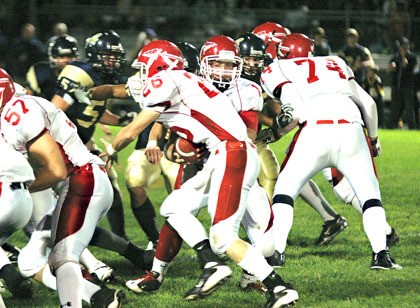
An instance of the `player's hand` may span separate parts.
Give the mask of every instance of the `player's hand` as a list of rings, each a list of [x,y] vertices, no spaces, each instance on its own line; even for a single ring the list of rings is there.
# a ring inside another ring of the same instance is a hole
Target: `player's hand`
[[[280,139],[282,137],[278,134],[274,132],[276,131],[272,128],[267,128],[260,130],[257,134],[256,141],[260,141],[266,144],[268,144],[276,141]]]
[[[381,144],[378,138],[370,138],[370,141],[372,152],[373,157],[377,157],[381,155]]]
[[[134,119],[138,114],[137,112],[133,111],[126,113],[125,115],[120,117],[120,119],[118,119],[118,122],[120,126],[126,126],[134,120]]]
[[[108,172],[112,167],[113,162],[115,162],[117,163],[117,167],[120,168],[120,166],[118,160],[118,150],[117,152],[114,148],[113,150],[112,144],[105,140],[106,139],[100,138],[101,142],[105,145],[106,152],[101,154],[100,156],[105,160],[106,164],[107,165],[105,167]]]
[[[161,151],[160,147],[156,146],[154,147],[150,147],[146,148],[145,153],[146,156],[148,161],[153,164],[159,164],[162,156],[163,156],[163,152]]]
[[[88,105],[92,105],[90,94],[90,91],[84,92],[86,91],[82,91],[84,90],[79,88],[74,90],[74,94],[77,100],[81,103]]]

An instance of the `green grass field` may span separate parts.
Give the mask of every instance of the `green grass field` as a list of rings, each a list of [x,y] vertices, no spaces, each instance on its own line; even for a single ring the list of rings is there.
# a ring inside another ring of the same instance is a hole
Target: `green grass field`
[[[363,230],[361,216],[352,208],[339,202],[322,176],[317,175],[315,179],[325,196],[339,213],[347,218],[350,226],[327,247],[317,247],[313,245],[321,230],[322,221],[314,210],[298,199],[295,205],[294,225],[289,238],[290,242],[286,251],[286,266],[276,271],[295,286],[300,296],[297,307],[420,307],[420,268],[419,264],[420,244],[420,131],[381,130],[379,135],[382,143],[382,156],[375,159],[381,187],[383,203],[387,213],[388,222],[397,229],[401,237],[401,243],[391,249],[391,254],[404,268],[400,271],[371,271],[369,268],[371,260],[371,248]],[[183,301],[183,294],[195,284],[201,272],[195,259],[195,253],[185,245],[173,263],[159,292],[152,294],[138,295],[126,290],[125,307],[264,307],[265,297],[257,293],[239,291],[236,286],[241,273],[240,268],[230,262],[234,273],[233,277],[210,297],[194,303]],[[15,300],[7,291],[2,294],[7,307],[59,307],[57,294],[48,290],[39,283],[34,282],[36,291],[31,301]],[[93,247],[94,254],[115,269],[116,274],[124,280],[135,278],[138,272],[130,263],[117,254]],[[124,182],[123,176],[120,176],[120,183],[124,196],[125,217],[127,234],[132,241],[143,247],[147,246],[147,241],[132,215]],[[149,195],[158,212],[159,206],[166,195],[162,179],[154,184]],[[273,145],[279,160],[283,159],[285,150],[292,136],[291,134]],[[9,242],[18,246],[24,245],[25,238],[22,232],[17,232]],[[130,154],[130,147],[121,152],[120,157],[121,167],[119,174],[123,175],[126,157]],[[208,225],[209,221],[206,213],[201,213],[200,218]],[[108,227],[107,220],[102,220],[99,225]],[[160,217],[159,224],[163,224]]]

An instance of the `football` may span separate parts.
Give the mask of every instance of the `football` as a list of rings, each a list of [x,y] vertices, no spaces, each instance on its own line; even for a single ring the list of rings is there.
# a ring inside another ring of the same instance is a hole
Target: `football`
[[[206,152],[205,148],[203,144],[196,144],[186,139],[178,136],[171,137],[165,147],[165,155],[170,161],[181,162],[176,159],[180,159],[187,163],[193,164],[199,162],[203,157]]]

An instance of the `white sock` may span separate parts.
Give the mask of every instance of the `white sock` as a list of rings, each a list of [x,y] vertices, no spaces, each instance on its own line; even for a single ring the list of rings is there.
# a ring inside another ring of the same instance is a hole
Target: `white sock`
[[[386,220],[385,225],[385,229],[386,235],[390,235],[392,232],[392,228],[388,223]]]
[[[355,210],[361,214],[362,214],[362,208],[356,196],[354,194],[354,196],[351,201],[350,204]]]
[[[161,282],[163,281],[164,277],[165,276],[170,264],[171,263],[165,262],[160,260],[155,257],[153,262],[152,271],[159,273],[159,277],[157,279]]]
[[[105,264],[97,259],[96,258],[87,248],[85,248],[80,256],[80,263],[87,269],[89,273],[91,273],[100,266],[98,265],[101,264],[105,265]]]
[[[272,230],[275,244],[275,247],[278,252],[283,253],[286,247],[288,235],[292,227],[293,221],[293,214],[294,210],[292,206],[284,203],[274,203],[272,209],[274,214],[274,218]]]
[[[42,276],[42,283],[49,288],[53,290],[57,290],[57,281],[55,276],[53,276],[50,270],[50,268],[48,264],[46,264],[43,269]]]
[[[377,253],[382,250],[386,249],[386,234],[385,230],[386,226],[386,217],[384,208],[376,206],[367,209],[363,214],[363,224],[365,232],[370,242],[373,252]]]
[[[80,267],[80,265],[74,262],[67,262],[62,265],[56,270],[57,289],[61,307],[82,308],[82,291],[83,279]]]
[[[98,291],[101,289],[98,285],[92,283],[85,279],[83,279],[82,284],[82,299],[88,303],[90,304],[91,297]]]
[[[249,244],[247,244],[247,250],[244,257],[238,264],[239,266],[249,273],[255,276],[258,280],[263,281],[272,271],[273,273],[273,268],[268,264],[266,260],[263,256],[256,248]]]

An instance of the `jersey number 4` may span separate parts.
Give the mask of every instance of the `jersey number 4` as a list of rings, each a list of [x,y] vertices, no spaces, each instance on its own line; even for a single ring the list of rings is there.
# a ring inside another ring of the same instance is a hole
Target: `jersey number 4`
[[[308,63],[309,69],[309,75],[307,79],[307,83],[312,83],[317,81],[320,79],[319,78],[316,74],[316,67],[315,62],[311,59],[303,59],[294,61],[297,65],[301,65],[305,63]],[[346,75],[344,74],[342,70],[339,66],[335,61],[331,59],[327,59],[326,62],[326,67],[328,70],[337,72],[339,77],[342,79],[346,79]]]

